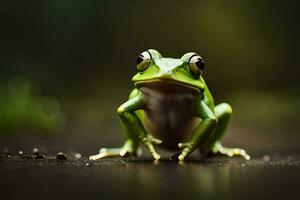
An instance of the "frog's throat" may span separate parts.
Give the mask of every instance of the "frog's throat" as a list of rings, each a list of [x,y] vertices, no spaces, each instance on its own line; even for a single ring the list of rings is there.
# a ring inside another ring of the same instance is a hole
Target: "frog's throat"
[[[204,91],[199,88],[193,85],[187,83],[181,82],[175,80],[163,78],[156,78],[154,79],[142,80],[134,82],[135,87],[139,88],[146,87],[163,87],[167,88],[176,87],[183,90],[190,91],[193,93],[198,94],[200,94]]]

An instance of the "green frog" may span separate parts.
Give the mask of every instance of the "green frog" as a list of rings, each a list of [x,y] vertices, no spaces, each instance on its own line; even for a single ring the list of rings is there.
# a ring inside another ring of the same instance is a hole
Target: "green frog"
[[[182,161],[194,151],[198,148],[203,155],[223,154],[230,157],[238,155],[249,161],[250,157],[245,150],[238,148],[229,148],[222,146],[220,140],[224,135],[230,121],[232,114],[232,109],[230,105],[226,103],[215,105],[214,100],[202,76],[205,68],[205,62],[199,55],[193,52],[184,54],[180,59],[168,58],[163,57],[157,50],[150,49],[138,55],[137,62],[137,67],[138,73],[132,77],[134,88],[129,95],[129,99],[118,108],[117,112],[126,133],[126,140],[124,144],[121,148],[102,148],[97,155],[90,156],[91,161],[106,157],[119,156],[123,157],[132,155],[137,156],[140,150],[139,145],[142,144],[150,153],[155,160],[159,160],[161,158],[156,149],[156,145],[171,151],[176,152],[172,158]]]

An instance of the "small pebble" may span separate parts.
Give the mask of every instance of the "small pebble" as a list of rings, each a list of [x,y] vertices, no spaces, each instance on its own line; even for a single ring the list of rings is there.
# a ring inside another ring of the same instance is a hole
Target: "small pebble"
[[[88,166],[91,164],[89,163],[84,164],[87,166]]]
[[[75,156],[76,159],[79,159],[83,156],[79,153],[76,153]]]
[[[24,152],[23,151],[19,151],[18,154],[19,156],[23,156],[24,154]]]
[[[67,156],[62,152],[59,152],[56,157],[57,160],[67,160]]]
[[[272,159],[271,158],[269,155],[265,155],[262,157],[263,161],[268,162]]]
[[[45,156],[40,154],[39,149],[37,148],[33,148],[32,152],[34,155],[34,157],[32,158],[37,159],[45,159]]]
[[[39,151],[38,148],[33,148],[32,153],[35,155],[39,155]]]

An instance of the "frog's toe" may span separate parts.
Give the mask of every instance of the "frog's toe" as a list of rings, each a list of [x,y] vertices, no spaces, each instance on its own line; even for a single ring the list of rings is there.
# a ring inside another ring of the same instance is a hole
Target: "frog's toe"
[[[105,148],[101,148],[98,154],[94,155],[92,155],[88,158],[91,160],[97,160],[107,157],[111,157],[120,156],[120,153],[122,148],[108,148],[110,149]]]
[[[130,148],[126,147],[125,147],[121,148],[121,149],[119,153],[120,156],[123,157],[134,156],[138,156],[142,155],[142,150],[141,148],[135,149]]]
[[[101,148],[98,154],[94,155],[92,155],[88,158],[91,160],[97,160],[108,157],[122,157],[137,156],[142,154],[142,150],[140,148],[136,149],[134,149],[127,145],[125,145],[121,148]]]
[[[189,143],[187,142],[185,143],[180,143],[179,142],[178,147],[181,149],[185,148],[189,146]]]
[[[219,152],[222,154],[226,155],[230,157],[237,156],[241,156],[247,160],[251,159],[250,158],[250,157],[246,152],[245,150],[237,148],[222,148],[224,149],[220,149]]]
[[[236,148],[230,148],[224,147],[220,144],[215,145],[212,149],[212,152],[215,154],[219,153],[223,155],[226,155],[230,157],[237,156],[242,156],[244,159],[249,160],[250,160],[250,156],[248,155],[244,149]]]
[[[121,149],[120,148],[119,155],[123,157],[132,156],[137,156],[141,154],[142,154],[142,152],[141,148],[139,148],[137,144],[131,140],[127,140]]]
[[[161,157],[158,153],[154,152],[155,153],[152,153],[153,158],[157,161],[158,159],[159,161]]]

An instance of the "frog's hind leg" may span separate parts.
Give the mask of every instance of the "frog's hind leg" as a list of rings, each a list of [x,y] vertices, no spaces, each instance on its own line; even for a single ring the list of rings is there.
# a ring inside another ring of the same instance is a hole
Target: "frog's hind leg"
[[[231,148],[223,147],[221,143],[220,142],[221,139],[224,135],[230,121],[232,114],[232,109],[230,105],[226,103],[220,103],[222,104],[218,104],[215,108],[215,114],[218,120],[218,124],[212,135],[209,137],[205,146],[210,150],[210,153],[215,154],[221,154],[226,155],[230,157],[235,156],[241,156],[248,160],[250,159],[250,157],[246,152],[245,150],[238,148]]]

